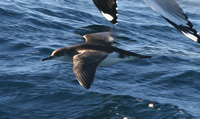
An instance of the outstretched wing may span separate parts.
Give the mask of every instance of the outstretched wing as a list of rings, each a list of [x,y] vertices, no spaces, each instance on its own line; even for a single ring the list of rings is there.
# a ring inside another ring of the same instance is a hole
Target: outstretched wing
[[[101,61],[105,59],[106,58],[108,54],[103,52],[90,50],[86,50],[82,52],[80,53],[82,54],[75,55],[73,58],[73,69],[78,81],[84,88],[88,89],[90,88],[95,76],[96,70]]]
[[[199,36],[197,31],[194,29],[192,24],[188,19],[187,15],[184,12],[176,2],[175,0],[144,0],[144,2],[148,5],[155,11],[158,13],[166,20],[181,32],[188,37],[196,42],[199,42],[200,44],[200,36]]]
[[[93,0],[94,3],[104,16],[105,18],[114,24],[117,24],[117,14],[118,16],[117,11],[117,0]]]
[[[87,34],[83,36],[86,40],[85,44],[86,43],[89,44],[93,44],[106,45],[110,45],[108,46],[112,45],[112,44],[114,40],[113,35],[112,37],[113,32],[98,32],[100,33]]]

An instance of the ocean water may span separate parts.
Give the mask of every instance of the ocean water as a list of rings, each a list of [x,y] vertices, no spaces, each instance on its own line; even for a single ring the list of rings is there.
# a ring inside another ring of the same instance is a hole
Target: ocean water
[[[113,25],[104,18],[95,6],[91,0],[1,0],[0,3],[0,103],[0,119],[121,119],[125,118],[134,119],[200,119],[200,44],[194,42],[175,29],[150,8],[141,0],[122,0],[118,2],[119,14],[119,25]],[[72,64],[56,61],[52,61],[40,62],[40,59],[49,56],[53,50],[78,44],[84,43],[84,39],[81,35],[102,31],[114,31],[115,41],[114,46],[137,53],[152,56],[152,58],[120,63],[105,67],[98,67],[95,78],[91,89],[87,90],[80,86],[72,70]],[[176,0],[184,10],[197,30],[200,31],[200,0]],[[153,107],[148,106],[153,103]]]

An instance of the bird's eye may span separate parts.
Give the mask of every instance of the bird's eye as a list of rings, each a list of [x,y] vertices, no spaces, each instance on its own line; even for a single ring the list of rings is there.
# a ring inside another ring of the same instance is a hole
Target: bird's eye
[[[60,53],[57,53],[57,56],[60,56]]]
[[[56,56],[62,56],[64,54],[60,52],[58,52],[57,51]]]

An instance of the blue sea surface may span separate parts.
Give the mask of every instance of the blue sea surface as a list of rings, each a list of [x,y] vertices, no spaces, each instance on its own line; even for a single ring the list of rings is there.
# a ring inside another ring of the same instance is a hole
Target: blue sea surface
[[[185,36],[168,23],[141,0],[119,0],[118,5],[119,10],[118,25],[114,25],[105,19],[96,7],[92,0],[1,0],[0,3],[0,103],[0,119],[121,119],[125,118],[134,119],[200,119],[200,44],[196,43]],[[120,63],[105,67],[98,67],[91,89],[87,90],[80,86],[73,72],[73,65],[65,62],[53,61],[40,62],[40,59],[49,56],[53,50],[86,42],[81,35],[102,31],[114,31],[115,42],[113,45],[119,48],[140,54],[151,55],[152,59],[144,59]],[[176,0],[184,10],[197,31],[200,31],[200,0]],[[151,103],[154,107],[150,107]]]

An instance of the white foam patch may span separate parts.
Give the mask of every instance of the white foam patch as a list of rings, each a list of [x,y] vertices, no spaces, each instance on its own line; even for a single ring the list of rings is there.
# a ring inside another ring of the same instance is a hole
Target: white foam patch
[[[101,11],[101,12],[106,19],[110,21],[112,21],[114,18],[110,15]]]

